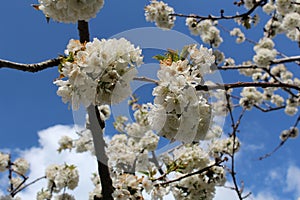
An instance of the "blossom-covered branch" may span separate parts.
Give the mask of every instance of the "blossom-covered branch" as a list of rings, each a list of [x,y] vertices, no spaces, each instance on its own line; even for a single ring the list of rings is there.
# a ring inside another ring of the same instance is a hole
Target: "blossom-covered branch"
[[[153,186],[161,186],[168,185],[175,182],[179,182],[179,181],[184,179],[195,175],[200,174],[207,171],[213,167],[216,166],[220,166],[220,164],[228,160],[227,159],[226,157],[222,160],[216,161],[216,162],[208,166],[197,171],[195,171],[191,173],[185,175],[177,178],[175,179],[170,180],[162,183],[158,183]]]
[[[239,14],[231,16],[225,16],[224,14],[224,10],[221,10],[221,15],[219,16],[208,15],[208,16],[193,15],[177,14],[178,13],[171,14],[169,15],[180,17],[189,18],[193,18],[201,20],[214,20],[230,19],[243,18],[247,17],[253,13],[258,7],[262,6],[268,2],[266,0],[262,0],[257,2],[256,2],[251,9],[250,9],[246,12],[242,14]]]
[[[235,83],[222,84],[210,85],[198,85],[194,88],[196,88],[196,90],[210,91],[208,90],[222,89],[226,90],[235,88],[254,87],[259,87],[264,88],[273,87],[278,88],[276,87],[285,88],[295,89],[299,91],[300,91],[300,87],[297,86],[293,84],[281,83],[263,82],[237,82]]]
[[[59,65],[60,63],[60,58],[53,58],[55,59],[50,59],[42,62],[31,64],[27,64],[14,62],[6,60],[0,60],[0,68],[7,68],[19,70],[29,72],[38,72],[48,68],[54,67]]]
[[[240,65],[234,65],[220,66],[216,69],[221,70],[230,70],[247,69],[255,69],[260,68],[257,65],[253,64],[242,64]],[[270,62],[270,65],[281,64],[285,63],[296,62],[298,64],[299,61],[300,63],[300,55],[298,56],[294,56],[288,57],[277,59],[274,60]]]

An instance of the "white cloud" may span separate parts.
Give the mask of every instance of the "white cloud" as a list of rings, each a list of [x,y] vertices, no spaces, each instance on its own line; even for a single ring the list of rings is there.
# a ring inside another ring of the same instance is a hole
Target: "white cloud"
[[[277,200],[281,199],[282,200],[281,198],[278,198],[271,193],[272,192],[267,191],[264,191],[260,192],[256,195],[251,196],[249,199],[254,200]]]
[[[31,163],[30,169],[31,171],[29,175],[30,179],[27,181],[30,182],[44,175],[45,168],[49,165],[56,163],[61,164],[65,163],[77,165],[79,171],[80,177],[79,186],[75,190],[71,192],[77,199],[88,199],[88,193],[93,190],[93,185],[90,179],[91,173],[96,172],[97,166],[96,160],[88,153],[76,154],[78,153],[66,151],[59,154],[56,150],[57,150],[58,146],[58,141],[63,135],[67,135],[71,137],[75,138],[76,134],[74,129],[69,126],[57,125],[38,132],[39,138],[40,147],[33,147],[27,150],[21,151],[20,153],[22,157],[23,157]],[[36,199],[36,193],[43,187],[47,187],[47,183],[44,179],[30,186],[26,190],[22,192],[18,195],[23,199]]]
[[[236,192],[233,190],[228,188],[222,187],[217,187],[215,198],[212,200],[237,200],[239,199]],[[251,191],[251,193],[247,199],[252,200],[284,200],[282,199],[277,197],[272,194],[271,191],[259,191],[258,193],[254,194]],[[250,192],[246,187],[243,192],[243,197],[248,194]],[[229,187],[233,187],[233,183],[228,182],[226,185]]]
[[[217,187],[216,192],[216,194],[213,200],[228,200],[226,199],[234,200],[238,200],[238,199],[237,195],[235,191],[227,188],[221,187]]]
[[[293,165],[290,165],[287,171],[286,182],[287,186],[286,191],[291,192],[295,192],[297,196],[300,196],[300,168],[297,167]]]

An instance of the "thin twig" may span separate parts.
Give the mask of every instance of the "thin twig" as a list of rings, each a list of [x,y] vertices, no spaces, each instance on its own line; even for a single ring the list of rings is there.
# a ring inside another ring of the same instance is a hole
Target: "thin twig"
[[[140,81],[142,81],[156,84],[157,86],[159,83],[157,80],[153,79],[143,76],[141,77],[134,77],[133,80]]]
[[[232,65],[224,66],[220,66],[216,69],[221,70],[231,70],[248,69],[262,69],[264,68],[259,68],[257,65],[253,64],[249,64],[247,65]],[[276,59],[270,62],[270,65],[280,64],[292,62],[296,62],[299,61],[300,63],[300,56],[289,56],[291,57],[287,57]]]
[[[223,14],[222,14],[219,16],[208,15],[208,16],[193,15],[177,14],[178,13],[171,14],[169,15],[174,16],[188,18],[195,18],[201,20],[207,20],[207,19],[215,21],[218,20],[228,19],[245,18],[252,14],[257,8],[264,5],[264,4],[268,2],[266,0],[262,0],[258,2],[253,6],[253,7],[246,12],[245,13],[232,16],[226,16]]]
[[[262,160],[267,158],[269,157],[276,152],[285,144],[288,139],[287,137],[286,139],[280,142],[278,146],[274,148],[271,152],[264,155],[258,158],[258,160]],[[299,115],[296,121],[293,126],[293,127],[297,127],[300,121],[300,115]]]
[[[45,177],[47,176],[43,176],[39,178],[38,178],[27,184],[22,187],[20,187],[17,189],[15,189],[14,194],[16,194],[24,189],[37,182],[40,180],[47,178]]]
[[[170,184],[174,182],[177,182],[181,180],[197,174],[200,174],[204,172],[209,170],[211,168],[215,166],[219,166],[222,162],[227,161],[227,158],[222,159],[224,160],[220,160],[211,165],[208,166],[199,170],[185,175],[177,178],[175,179],[170,180],[162,183],[158,183],[154,184],[155,187],[160,186],[162,186]]]
[[[280,83],[262,82],[235,82],[237,83],[233,83],[221,84],[217,83],[214,85],[198,85],[194,88],[196,88],[196,90],[201,90],[206,91],[220,89],[226,90],[235,88],[254,87],[269,88],[274,87],[287,88],[294,89],[300,91],[300,87],[296,86],[296,85],[279,82]]]
[[[53,58],[55,59],[50,59],[42,62],[31,64],[27,64],[14,62],[6,60],[0,60],[0,68],[7,68],[19,70],[29,72],[38,72],[48,68],[54,67],[59,65],[60,63],[60,58]]]
[[[236,134],[242,118],[244,116],[245,110],[244,108],[240,115],[236,123],[233,116],[233,113],[230,104],[230,97],[226,91],[226,93],[227,107],[229,111],[230,115],[231,123],[232,123],[232,127],[233,131],[232,132],[231,137],[233,137],[233,151],[231,155],[231,168],[230,172],[234,185],[235,190],[240,200],[242,200],[242,197],[241,192],[237,183],[235,168],[235,154],[236,150],[235,148],[236,142],[235,144],[236,138]]]

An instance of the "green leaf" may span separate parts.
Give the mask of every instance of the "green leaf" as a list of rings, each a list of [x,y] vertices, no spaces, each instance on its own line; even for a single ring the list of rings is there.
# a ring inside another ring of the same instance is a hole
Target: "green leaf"
[[[153,56],[153,58],[159,61],[164,60],[168,57],[161,55],[158,54],[158,55]]]
[[[145,171],[140,171],[138,172],[147,176],[149,176],[149,172]]]

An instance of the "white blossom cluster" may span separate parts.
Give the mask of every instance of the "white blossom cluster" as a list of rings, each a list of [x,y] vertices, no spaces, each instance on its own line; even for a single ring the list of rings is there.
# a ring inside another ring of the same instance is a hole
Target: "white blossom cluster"
[[[159,84],[153,91],[154,101],[154,105],[149,113],[149,121],[152,128],[158,132],[158,134],[172,140],[177,140],[189,143],[193,141],[199,141],[200,139],[204,139],[211,121],[211,106],[208,102],[203,92],[197,91],[194,87],[204,82],[202,75],[211,72],[210,67],[214,62],[214,57],[211,50],[209,50],[201,46],[198,50],[197,45],[192,45],[187,49],[190,59],[181,60],[169,62],[161,61],[161,68],[158,72]]]
[[[94,187],[95,186],[93,191],[91,192],[89,192],[89,200],[93,200],[96,198],[94,197],[102,198],[102,188],[99,175],[97,173],[93,173],[91,179],[93,183]]]
[[[87,106],[92,105],[101,105],[104,103],[118,103],[128,96],[131,92],[129,82],[133,79],[137,72],[135,67],[140,65],[142,62],[141,50],[137,47],[136,49],[130,42],[123,38],[119,39],[99,40],[96,37],[93,41],[82,45],[78,40],[70,40],[65,53],[68,57],[61,62],[60,72],[61,70],[61,76],[68,78],[65,80],[61,79],[54,82],[59,87],[57,93],[58,95],[62,97],[63,102],[70,102],[74,110],[78,109],[80,104]]]
[[[234,138],[233,136],[230,137],[222,139],[214,140],[213,141],[209,147],[209,154],[213,157],[217,159],[220,159],[222,156],[227,155],[232,155],[240,150],[240,143],[237,137]]]
[[[9,154],[0,152],[0,172],[5,172],[3,171],[9,170],[9,177],[10,189],[7,191],[12,191],[19,188],[23,187],[26,181],[26,175],[29,169],[29,163],[23,158],[17,158],[12,162]],[[11,197],[11,195],[7,195],[5,196],[0,196],[0,200],[20,200],[20,198],[16,196],[15,197]]]
[[[191,176],[182,180],[181,180],[177,183],[172,185],[171,189],[174,196],[176,200],[183,200],[200,199],[211,200],[215,197],[216,186],[223,186],[226,180],[225,177],[225,172],[223,168],[221,167],[213,167],[205,174]],[[211,172],[212,176],[209,176]]]
[[[28,161],[23,158],[17,158],[13,163],[12,169],[19,174],[25,175],[27,173],[29,169],[29,165]]]
[[[254,50],[256,53],[256,54],[253,58],[253,60],[257,66],[264,68],[268,67],[271,62],[272,61],[274,60],[277,54],[277,52],[274,48],[275,45],[271,38],[263,37],[265,38],[260,39],[257,45],[254,46]]]
[[[259,2],[259,0],[244,0],[243,3],[244,1],[244,6],[248,9],[250,9],[254,7],[257,2]]]
[[[122,116],[118,117],[114,124],[115,128],[122,134],[117,134],[112,137],[107,147],[106,152],[109,158],[109,166],[113,172],[112,175],[113,185],[115,189],[113,195],[114,199],[142,199],[142,190],[148,185],[148,189],[152,189],[152,185],[148,179],[143,177],[139,177],[133,174],[138,171],[147,171],[152,168],[148,155],[150,151],[154,151],[157,146],[159,138],[150,128],[147,118],[150,104],[141,104],[143,105],[133,104],[135,122],[131,123],[127,123],[127,118]],[[90,194],[90,199],[93,199],[94,196],[101,197],[101,187],[98,176],[94,175],[92,180],[96,188]]]
[[[211,45],[216,48],[219,47],[219,46],[223,41],[222,37],[220,36],[220,32],[219,30],[214,24],[211,20],[205,20],[197,21],[197,19],[192,17],[188,17],[186,20],[186,24],[193,35],[200,35],[201,38],[203,42]]]
[[[299,29],[300,25],[300,1],[298,0],[293,1],[287,0],[277,0],[275,1],[269,1],[263,8],[264,12],[268,13],[274,12],[276,13],[275,18],[272,18],[266,23],[265,28],[267,30],[266,34],[269,36],[273,37],[277,34],[281,33],[285,33],[288,38],[294,41],[300,42],[300,33]]]
[[[298,111],[298,107],[300,106],[300,101],[299,97],[295,96],[291,96],[284,95],[279,92],[275,93],[281,88],[277,87],[270,88],[264,88],[262,93],[255,89],[253,90],[251,89],[252,94],[249,94],[249,89],[244,89],[241,94],[242,98],[240,100],[240,105],[244,106],[249,110],[253,104],[259,105],[262,101],[266,102],[268,101],[277,106],[280,107],[284,106],[284,110],[286,114],[291,116],[295,115]],[[288,70],[284,64],[276,64],[278,65],[268,66],[270,73],[266,72],[260,68],[253,68],[239,69],[239,72],[244,75],[252,77],[253,81],[258,82],[271,82],[269,83],[278,82],[290,84],[293,84],[300,87],[300,82],[298,78],[294,76],[292,72]],[[265,47],[272,47],[272,43],[263,43],[268,45]],[[250,61],[249,63],[243,63],[243,65],[252,65]],[[248,92],[248,98],[245,98],[247,95]]]
[[[188,200],[189,199],[213,199],[215,191],[215,187],[224,185],[226,181],[225,171],[223,167],[217,166],[213,166],[206,171],[192,176],[190,176],[172,184],[171,188],[170,188],[175,198],[179,200],[184,199]],[[163,162],[167,167],[167,171],[174,171],[172,175],[178,178],[190,173],[200,170],[208,166],[213,164],[210,155],[202,148],[197,144],[191,145],[187,144],[179,147],[170,153],[167,152],[162,155],[161,158]]]
[[[0,172],[3,172],[7,170],[8,168],[9,158],[10,160],[9,155],[10,154],[7,154],[0,152]]]
[[[44,200],[49,199],[53,197],[53,193],[57,193],[58,194],[54,196],[54,199],[61,200],[66,199],[71,200],[75,200],[75,198],[71,195],[65,192],[66,189],[74,190],[77,186],[79,181],[79,176],[78,171],[74,165],[69,165],[65,164],[61,165],[54,164],[47,167],[45,172],[46,176],[46,178],[48,181],[48,185],[46,189],[41,189],[37,194],[37,200]],[[63,194],[59,194],[62,190]]]
[[[215,91],[210,93],[215,99],[216,97],[216,101],[212,102],[212,110],[214,115],[217,116],[226,116],[229,110],[228,108],[229,106],[232,111],[234,109],[233,105],[231,101],[227,102],[226,98],[226,94],[224,90],[218,89]],[[227,91],[228,96],[232,91],[232,89],[231,89]],[[215,131],[214,129],[213,131]]]
[[[299,135],[299,131],[297,127],[291,127],[291,128],[287,130],[283,130],[280,135],[280,139],[283,141],[287,140],[289,138],[295,138]]]
[[[135,110],[134,115],[136,122],[130,123],[126,123],[127,119],[123,117],[119,117],[114,124],[115,128],[123,134],[117,134],[113,136],[107,148],[107,154],[109,158],[109,166],[116,170],[120,172],[130,172],[135,169],[136,170],[145,170],[149,164],[148,161],[148,153],[155,150],[157,146],[159,138],[150,128],[147,118],[150,105],[144,104],[138,106],[137,110]]]
[[[29,163],[23,158],[18,158],[13,162],[10,161],[10,155],[5,153],[0,152],[0,172],[3,172],[9,169],[9,165],[11,165],[11,169],[16,173],[19,175],[24,175],[28,172],[29,168]]]
[[[242,34],[242,31],[238,28],[234,28],[234,29],[230,31],[230,35],[232,36],[236,36],[237,37],[236,39],[236,43],[241,43],[245,41],[245,36],[243,32]]]
[[[260,92],[254,87],[244,87],[241,93],[241,97],[242,97],[239,102],[239,104],[243,106],[245,108],[249,110],[255,105],[259,105],[263,100],[263,94]]]
[[[112,195],[114,199],[119,200],[138,199],[143,199],[142,190],[142,184],[141,184],[143,179],[138,177],[138,176],[131,174],[125,173],[116,176],[113,185],[115,189]]]
[[[45,15],[46,17],[51,18],[59,22],[71,23],[75,23],[79,20],[83,20],[87,21],[91,18],[97,17],[96,16],[96,15],[103,6],[104,2],[104,0],[39,0],[40,6],[39,4],[38,9],[42,11]]]
[[[298,97],[290,97],[286,99],[286,102],[285,113],[291,116],[295,115],[298,111],[298,107],[300,106],[300,98]]]
[[[169,15],[174,13],[174,9],[167,4],[162,1],[160,1],[152,0],[150,5],[147,5],[145,8],[145,12],[146,20],[151,22],[155,22],[156,26],[161,28],[164,29],[171,29],[173,28],[176,18],[177,17]]]

